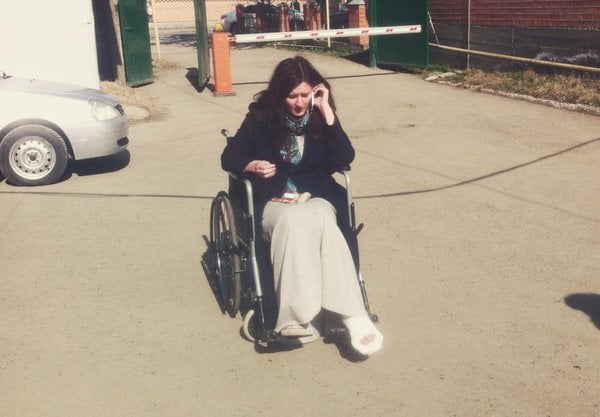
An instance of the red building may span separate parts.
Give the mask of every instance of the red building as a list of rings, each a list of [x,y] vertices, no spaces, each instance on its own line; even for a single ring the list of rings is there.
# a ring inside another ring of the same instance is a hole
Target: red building
[[[488,52],[596,67],[600,67],[600,0],[429,0],[429,9],[434,30],[430,30],[430,39],[443,45]],[[466,66],[466,55],[447,52],[431,47],[431,63],[447,62],[458,67]],[[470,64],[489,69],[506,69],[516,66],[508,61],[480,57],[470,55]]]

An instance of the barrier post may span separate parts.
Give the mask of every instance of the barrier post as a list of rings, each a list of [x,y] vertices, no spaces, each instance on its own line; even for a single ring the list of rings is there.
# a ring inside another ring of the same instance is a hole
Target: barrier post
[[[347,3],[349,18],[349,28],[365,28],[369,26],[366,11],[366,5],[364,0],[352,0]],[[360,45],[365,49],[369,44],[369,37],[367,36],[363,35],[359,37],[354,37],[350,38],[350,42],[354,44]]]
[[[216,96],[227,96],[236,95],[232,88],[231,64],[230,59],[229,40],[229,36],[227,32],[212,32],[212,47],[213,69],[214,85],[215,85],[213,93]]]

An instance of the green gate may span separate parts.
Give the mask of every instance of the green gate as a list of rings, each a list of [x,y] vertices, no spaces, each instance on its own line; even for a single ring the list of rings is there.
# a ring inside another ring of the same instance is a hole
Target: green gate
[[[127,85],[134,86],[151,83],[153,79],[149,29],[148,24],[148,18],[146,8],[146,0],[120,0],[118,5],[119,11],[120,28]]]
[[[369,0],[369,26],[398,26],[420,24],[422,29],[421,33],[370,37],[371,62],[377,65],[423,67],[428,65],[428,0]]]

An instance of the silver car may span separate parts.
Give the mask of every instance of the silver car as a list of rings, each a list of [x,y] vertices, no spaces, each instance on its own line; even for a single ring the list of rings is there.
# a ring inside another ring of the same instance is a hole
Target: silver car
[[[99,90],[73,85],[8,76],[0,71],[0,170],[9,182],[15,185],[41,185],[53,183],[63,175],[69,159],[78,160],[112,155],[122,151],[128,147],[128,122],[123,109],[115,97]]]

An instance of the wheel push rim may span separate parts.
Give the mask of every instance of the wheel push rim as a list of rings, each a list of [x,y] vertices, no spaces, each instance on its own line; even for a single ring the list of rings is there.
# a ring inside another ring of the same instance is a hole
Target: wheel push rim
[[[236,242],[235,227],[231,210],[227,199],[223,196],[218,196],[213,205],[211,234],[213,249],[213,263],[219,292],[224,309],[232,316],[236,315],[239,308],[239,262],[235,253]]]

